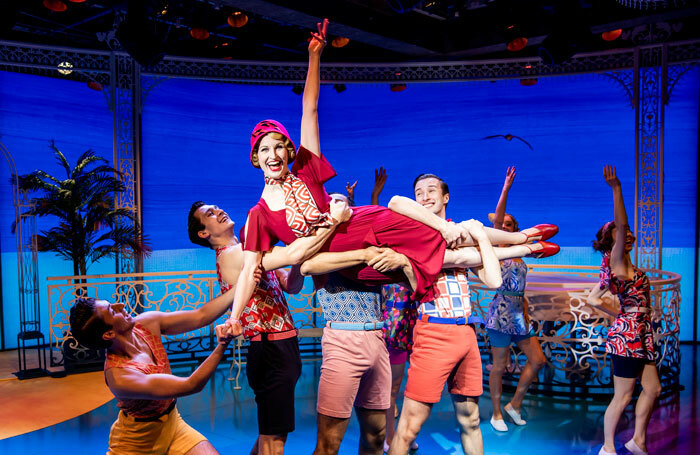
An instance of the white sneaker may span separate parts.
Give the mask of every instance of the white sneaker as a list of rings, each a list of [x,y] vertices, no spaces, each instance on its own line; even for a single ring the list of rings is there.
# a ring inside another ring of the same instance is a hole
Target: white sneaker
[[[502,432],[507,432],[508,428],[506,424],[503,419],[499,419],[497,420],[492,417],[490,421],[491,426],[497,431]]]
[[[617,455],[617,453],[615,452],[609,452],[604,449],[604,445],[603,445],[600,450],[598,454],[599,455]]]
[[[512,407],[510,403],[508,403],[504,408],[505,411],[513,421],[516,425],[525,425],[526,421],[521,418],[521,414]]]
[[[390,449],[390,445],[388,444],[387,443],[385,439],[383,446],[383,449],[385,454],[389,454],[388,453]]]
[[[633,439],[631,439],[626,443],[625,444],[625,448],[629,451],[634,455],[648,455],[648,452],[644,451],[635,443]]]
[[[410,445],[409,449],[409,453],[413,453],[417,451],[419,448],[419,446],[416,440],[414,440]]]

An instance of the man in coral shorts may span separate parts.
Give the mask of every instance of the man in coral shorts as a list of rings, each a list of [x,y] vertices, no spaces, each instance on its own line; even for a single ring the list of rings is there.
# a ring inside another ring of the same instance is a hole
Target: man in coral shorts
[[[468,322],[471,312],[468,283],[465,269],[444,269],[435,282],[438,297],[434,301],[420,304],[418,320],[414,329],[413,338],[414,343],[405,391],[405,397],[399,422],[389,451],[390,455],[407,454],[411,443],[415,440],[422,426],[429,417],[433,404],[439,402],[445,382],[452,397],[464,453],[483,455],[483,443],[479,422],[478,400],[483,391],[481,359],[474,329]],[[434,174],[423,174],[414,181],[415,201],[445,220],[445,209],[449,199],[448,185]],[[478,227],[469,232],[478,241],[483,262],[486,267],[499,267],[496,255],[485,234],[481,238]]]

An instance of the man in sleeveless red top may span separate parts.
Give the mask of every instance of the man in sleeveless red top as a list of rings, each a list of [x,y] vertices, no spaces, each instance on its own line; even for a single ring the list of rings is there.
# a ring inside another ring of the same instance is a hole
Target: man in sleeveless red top
[[[193,310],[172,312],[148,311],[133,317],[125,311],[124,304],[80,297],[70,311],[71,334],[82,344],[93,349],[108,349],[105,364],[105,381],[117,400],[121,411],[110,432],[108,455],[165,454],[209,455],[218,453],[205,437],[185,423],[177,411],[174,399],[201,391],[223,358],[231,338],[223,336],[223,326],[217,326],[218,344],[208,358],[187,378],[171,375],[168,359],[160,335],[175,335],[198,329],[212,323],[226,312],[233,299],[233,292],[229,292]]]
[[[301,364],[296,330],[283,291],[293,294],[300,291],[303,285],[303,278],[299,272],[299,265],[287,270],[277,268],[302,262],[316,254],[335,229],[336,223],[325,228],[318,229],[314,235],[298,239],[286,247],[274,247],[262,257],[260,278],[240,316],[244,337],[250,341],[246,368],[249,384],[255,393],[258,415],[259,435],[251,453],[282,453],[287,436],[295,427],[294,391],[300,372]],[[234,233],[234,223],[220,207],[198,201],[193,204],[188,215],[188,234],[193,243],[215,249],[217,275],[222,293],[235,287],[243,262],[243,250]],[[346,206],[334,205],[331,215],[342,221],[350,217],[351,213]],[[332,270],[334,253],[324,253],[325,260],[321,261],[328,269],[311,267],[317,273]],[[369,260],[373,256],[361,254]]]

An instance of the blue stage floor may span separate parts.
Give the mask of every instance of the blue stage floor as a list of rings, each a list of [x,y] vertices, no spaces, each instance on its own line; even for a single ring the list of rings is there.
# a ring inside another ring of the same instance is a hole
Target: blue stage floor
[[[528,424],[522,427],[509,424],[509,433],[497,433],[490,426],[491,405],[487,390],[480,402],[481,424],[486,454],[548,455],[555,454],[597,454],[602,441],[602,419],[607,402],[584,400],[555,399],[533,396],[525,400],[524,407]],[[247,454],[257,436],[257,426],[254,399],[242,373],[242,390],[236,391],[228,380],[228,368],[221,367],[202,393],[180,399],[177,404],[181,414],[188,423],[205,435],[222,454]],[[651,454],[700,454],[699,375],[698,347],[682,346],[681,380],[684,390],[663,400],[653,414],[648,435],[648,445]],[[38,454],[71,455],[105,453],[110,426],[117,416],[118,410],[114,400],[85,415],[35,432],[0,441],[0,453],[30,455]],[[311,454],[316,440],[315,407],[319,362],[305,362],[301,378],[297,386],[296,431],[289,436],[286,455]],[[450,401],[445,391],[442,401],[437,405],[419,437],[420,455],[462,454]],[[627,453],[622,446],[632,434],[633,410],[631,405],[620,426],[617,442],[619,455]],[[341,454],[357,454],[358,427],[353,417],[340,450]],[[176,367],[175,374],[186,374],[185,369]]]

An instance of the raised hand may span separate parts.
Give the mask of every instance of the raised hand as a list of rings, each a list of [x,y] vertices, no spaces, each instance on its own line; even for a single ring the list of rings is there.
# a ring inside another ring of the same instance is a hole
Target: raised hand
[[[375,181],[373,189],[372,194],[378,196],[382,191],[386,181],[387,177],[386,170],[382,167],[378,168],[380,169],[375,169]]]
[[[347,182],[346,187],[346,192],[349,199],[354,200],[354,194],[355,188],[357,184],[357,181],[356,181],[352,184],[349,183],[351,182]]]
[[[512,166],[507,168],[507,174],[504,183],[503,188],[507,190],[509,190],[511,187],[513,183],[516,173],[515,166]]]
[[[348,206],[347,202],[337,199],[333,199],[330,204],[330,213],[331,217],[339,223],[342,223],[347,221],[351,218],[352,214],[352,209]]]
[[[310,54],[321,54],[326,45],[327,28],[329,23],[328,19],[324,19],[322,23],[317,23],[318,32],[311,32],[311,39],[308,46],[308,50]]]
[[[618,187],[620,186],[620,182],[616,175],[616,167],[609,165],[605,165],[604,170],[604,178],[607,184],[612,188]]]

